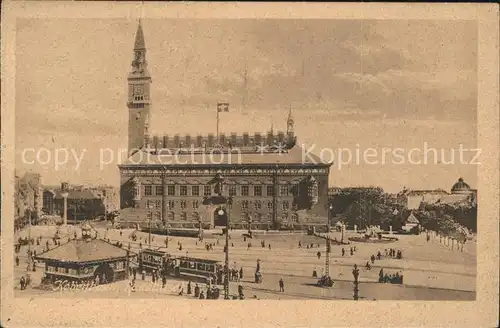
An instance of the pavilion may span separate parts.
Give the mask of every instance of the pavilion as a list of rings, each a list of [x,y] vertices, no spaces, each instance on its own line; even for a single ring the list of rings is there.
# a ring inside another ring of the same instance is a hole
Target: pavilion
[[[82,227],[82,238],[71,240],[55,248],[42,253],[35,257],[36,260],[41,261],[45,263],[45,275],[47,280],[53,282],[57,280],[84,281],[93,281],[100,284],[104,283],[108,283],[126,278],[131,256],[137,255],[129,251],[100,239],[91,236],[92,227],[86,222]]]

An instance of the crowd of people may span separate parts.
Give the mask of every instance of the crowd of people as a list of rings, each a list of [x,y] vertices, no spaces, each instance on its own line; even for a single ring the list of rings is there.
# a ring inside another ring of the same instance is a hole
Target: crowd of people
[[[379,272],[379,283],[386,283],[399,284],[403,284],[403,277],[402,273],[398,272],[397,272],[394,274],[390,274],[384,273],[384,271],[382,267]]]

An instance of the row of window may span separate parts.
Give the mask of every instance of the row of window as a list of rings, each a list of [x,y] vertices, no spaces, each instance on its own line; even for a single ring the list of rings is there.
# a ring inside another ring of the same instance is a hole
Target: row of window
[[[241,219],[244,221],[248,221],[251,217],[251,222],[272,222],[272,214],[261,214],[257,213],[251,215],[247,213]],[[294,213],[291,216],[287,213],[283,213],[281,216],[281,221],[287,222],[291,217],[291,222],[298,223],[299,219],[298,215]],[[155,212],[148,212],[148,219],[161,220],[161,212],[157,211]],[[190,215],[191,221],[198,221],[201,217],[198,212],[194,212]],[[168,212],[168,221],[176,221],[176,213],[172,212]],[[181,220],[186,221],[188,220],[188,216],[187,212],[181,212],[178,217]]]
[[[246,185],[237,186],[233,185],[228,186],[228,191],[230,196],[250,196],[250,191],[252,186],[252,196],[274,196],[275,187],[272,185],[263,186],[259,185],[250,186]],[[203,196],[212,196],[212,186],[208,185],[202,186],[194,186],[180,185],[177,194],[176,189],[176,185],[168,185],[166,191],[168,196],[200,196],[200,192],[203,192]],[[144,185],[144,196],[161,196],[164,192],[163,186],[159,185]],[[291,191],[291,186],[287,185],[281,185],[279,188],[279,196],[289,196],[294,194]],[[203,189],[199,188],[203,186]]]
[[[263,202],[259,200],[253,201],[244,200],[240,202],[241,210],[247,210],[252,204],[255,210],[261,210],[263,206]],[[146,204],[146,208],[152,210],[150,209],[154,209],[161,210],[162,205],[161,200],[147,200]],[[177,202],[172,200],[168,200],[167,205],[167,209],[173,209],[176,207],[176,203],[179,203],[181,209],[187,209],[187,201],[183,200]],[[281,209],[285,211],[290,209],[290,201],[280,201]],[[196,200],[191,202],[192,209],[198,209],[200,206],[200,202]],[[273,209],[273,201],[267,201],[265,205],[266,205],[269,211]]]

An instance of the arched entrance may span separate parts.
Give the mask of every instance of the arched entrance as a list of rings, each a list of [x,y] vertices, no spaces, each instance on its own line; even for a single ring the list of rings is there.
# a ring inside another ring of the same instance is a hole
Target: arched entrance
[[[227,223],[227,214],[226,210],[221,207],[217,207],[214,211],[213,213],[214,217],[214,226],[225,227]],[[219,212],[221,209],[224,213],[221,215],[220,216]]]
[[[103,263],[95,270],[94,275],[94,280],[96,283],[103,284],[110,283],[114,281],[114,272],[110,265],[107,263]]]

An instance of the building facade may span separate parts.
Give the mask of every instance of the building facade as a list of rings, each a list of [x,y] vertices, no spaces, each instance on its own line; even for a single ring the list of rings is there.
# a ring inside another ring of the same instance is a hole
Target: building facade
[[[477,196],[477,190],[472,188],[460,177],[457,182],[451,188],[450,193],[443,189],[431,190],[407,190],[403,191],[402,196],[406,198],[407,208],[411,210],[418,209],[422,203],[429,204],[443,203],[450,204],[465,202],[476,202]]]
[[[203,136],[177,135],[150,136],[149,131],[151,77],[147,68],[146,53],[143,30],[139,23],[134,46],[135,55],[128,81],[129,136],[128,143],[130,156],[126,162],[119,166],[121,179],[120,196],[120,225],[150,225],[154,227],[197,228],[201,225],[205,228],[225,225],[229,217],[230,225],[235,228],[274,229],[288,229],[325,228],[328,221],[328,179],[331,163],[326,163],[297,145],[294,129],[294,122],[291,111],[286,119],[287,132],[248,133],[227,135],[223,134]],[[231,197],[231,204],[217,202],[213,181],[217,176],[223,179],[222,196]],[[217,214],[222,208],[226,214],[222,216]]]
[[[42,178],[40,174],[36,173],[31,173],[27,172],[22,176],[15,175],[15,196],[14,200],[15,204],[15,218],[24,218],[28,212],[32,214],[32,219],[38,218],[41,214],[43,201],[42,197]]]
[[[96,194],[93,190],[86,188],[68,188],[67,207],[67,217],[69,221],[75,221],[88,219],[92,219],[105,214],[105,199],[100,195]],[[43,191],[43,208],[45,213],[49,215],[58,215],[63,216],[64,208],[64,199],[62,195],[62,188],[56,189],[47,189]]]

